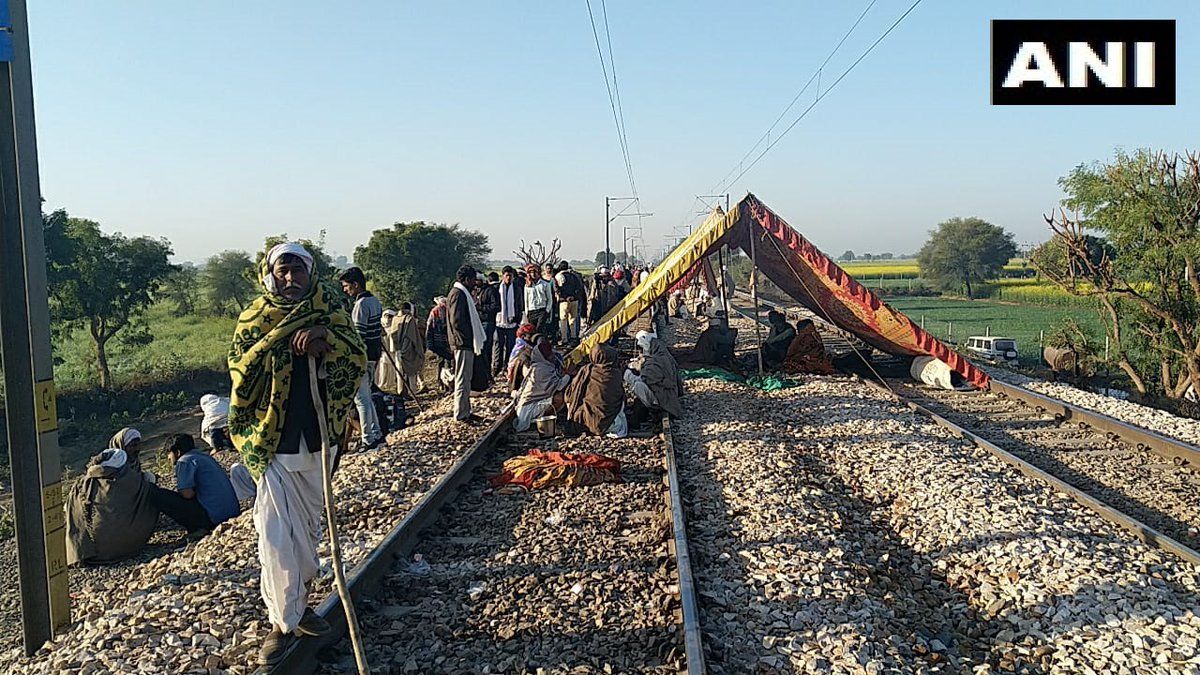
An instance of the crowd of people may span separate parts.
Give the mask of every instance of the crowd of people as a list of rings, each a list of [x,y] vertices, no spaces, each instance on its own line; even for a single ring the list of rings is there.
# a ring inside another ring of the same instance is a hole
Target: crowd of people
[[[261,293],[239,317],[229,356],[231,397],[208,393],[201,398],[200,444],[190,433],[170,434],[156,454],[143,454],[145,440],[137,428],[117,432],[71,488],[66,507],[69,564],[108,564],[139,554],[165,517],[183,530],[177,544],[198,540],[245,509],[252,509],[262,570],[260,588],[272,630],[261,648],[260,663],[275,664],[297,635],[321,635],[329,626],[308,606],[307,587],[316,572],[322,501],[321,451],[327,446],[335,456],[352,449],[368,452],[382,445],[389,430],[405,424],[405,406],[429,385],[453,392],[453,418],[469,425],[482,420],[471,411],[471,392],[485,391],[501,378],[517,409],[517,429],[526,430],[537,418],[556,414],[570,434],[626,436],[638,423],[663,413],[680,414],[681,382],[675,360],[653,333],[638,333],[639,358],[626,365],[612,345],[596,346],[583,366],[565,369],[562,352],[576,345],[587,326],[603,317],[647,274],[643,269],[601,268],[587,281],[566,262],[482,274],[468,265],[461,268],[446,295],[436,298],[423,326],[412,301],[389,310],[370,292],[364,271],[353,266],[339,275],[340,289],[317,276],[312,254],[296,243],[273,246],[260,269]],[[422,380],[429,353],[439,368],[435,384]],[[162,459],[174,479],[165,482],[153,472]]]
[[[163,446],[175,487],[164,487],[143,460],[143,434],[130,427],[117,432],[73,486],[67,502],[68,559],[71,564],[104,564],[137,554],[151,538],[162,514],[183,529],[182,542],[198,540],[246,508],[252,509],[261,567],[261,592],[272,630],[262,646],[260,664],[276,664],[296,635],[321,635],[330,628],[308,605],[307,588],[318,569],[317,552],[323,497],[320,453],[327,447],[334,457],[352,449],[367,453],[382,445],[389,430],[405,425],[406,408],[428,384],[423,379],[428,353],[438,366],[437,387],[453,394],[453,419],[469,425],[482,421],[471,409],[471,392],[504,390],[515,405],[515,429],[521,433],[545,418],[564,434],[623,437],[665,415],[680,416],[683,390],[680,365],[653,328],[670,316],[702,315],[709,323],[683,361],[687,365],[731,365],[737,333],[698,283],[655,304],[651,329],[635,333],[636,356],[627,362],[611,342],[594,346],[583,363],[567,366],[562,355],[648,276],[648,270],[600,267],[589,281],[564,262],[482,274],[470,266],[461,266],[445,296],[436,297],[423,326],[411,301],[389,310],[368,289],[366,274],[354,266],[339,275],[340,289],[318,277],[311,253],[296,243],[274,246],[262,260],[261,293],[239,317],[228,359],[232,396],[202,396],[201,447],[190,434],[172,434]],[[762,356],[771,364],[824,372],[828,362],[812,322],[792,326],[774,312]]]

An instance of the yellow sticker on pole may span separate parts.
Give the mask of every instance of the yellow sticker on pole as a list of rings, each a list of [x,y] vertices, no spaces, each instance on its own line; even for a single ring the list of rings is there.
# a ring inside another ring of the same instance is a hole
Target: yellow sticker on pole
[[[35,382],[35,407],[37,419],[37,428],[39,433],[45,433],[57,430],[57,416],[56,393],[54,381],[52,379]]]
[[[52,623],[56,630],[70,623],[70,606],[68,574],[65,545],[65,521],[64,498],[61,481],[43,487],[42,493],[47,573],[49,578],[50,604]]]

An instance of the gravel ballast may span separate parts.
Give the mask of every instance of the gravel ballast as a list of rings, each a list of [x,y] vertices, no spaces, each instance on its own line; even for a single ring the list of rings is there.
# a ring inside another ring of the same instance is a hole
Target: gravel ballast
[[[1035,379],[996,367],[984,367],[989,375],[1008,383],[1088,409],[1169,437],[1200,446],[1200,420],[1176,416],[1166,411],[1113,397],[1083,390],[1068,384]]]
[[[249,510],[216,528],[212,534],[182,550],[112,575],[81,573],[91,579],[75,598],[74,624],[68,632],[30,658],[23,657],[17,647],[0,654],[0,672],[45,673],[247,673],[255,669],[259,645],[269,630],[260,596],[256,538]],[[387,444],[376,451],[343,456],[334,480],[344,561],[349,569],[362,558],[483,432],[484,426],[465,426],[451,421],[449,398],[428,405],[411,426],[390,435]],[[313,607],[333,589],[326,540],[321,545],[323,572],[309,596]],[[508,400],[491,394],[473,398],[477,414],[493,418]]]
[[[723,382],[690,380],[686,414],[676,433],[710,669],[714,673],[771,672],[1043,672],[1085,673],[1200,672],[1196,649],[1200,628],[1197,570],[1170,555],[1148,547],[1071,501],[851,379],[809,377],[801,387],[766,394]]]
[[[671,534],[663,481],[663,440],[657,437],[614,440],[589,437],[560,441],[554,449],[569,452],[601,452],[620,461],[622,482],[530,491],[489,489],[488,477],[500,473],[503,459],[545,444],[532,439],[501,449],[463,489],[413,552],[414,557],[399,562],[360,614],[371,667],[379,672],[439,673],[674,673],[684,662],[675,614],[679,605],[674,563],[668,544]],[[325,672],[355,672],[347,641],[339,643],[340,657],[324,665]]]

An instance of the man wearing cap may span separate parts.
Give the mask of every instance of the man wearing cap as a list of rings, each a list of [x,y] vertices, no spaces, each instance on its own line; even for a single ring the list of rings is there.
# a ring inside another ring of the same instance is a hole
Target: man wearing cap
[[[539,266],[532,263],[526,266],[527,278],[524,301],[526,315],[524,323],[533,324],[541,335],[549,336],[550,326],[552,320],[551,315],[554,300],[552,283],[543,277]]]
[[[312,254],[296,243],[284,243],[270,249],[260,265],[261,294],[240,314],[228,358],[232,387],[229,421],[230,438],[257,484],[253,520],[258,537],[262,595],[272,629],[262,645],[259,662],[269,666],[279,662],[296,635],[321,635],[329,630],[328,624],[307,606],[307,584],[318,572],[317,548],[323,504],[321,422],[326,423],[331,453],[335,454],[367,364],[366,348],[346,308],[341,290],[317,277]],[[318,398],[315,402],[311,393],[311,376],[317,377]]]

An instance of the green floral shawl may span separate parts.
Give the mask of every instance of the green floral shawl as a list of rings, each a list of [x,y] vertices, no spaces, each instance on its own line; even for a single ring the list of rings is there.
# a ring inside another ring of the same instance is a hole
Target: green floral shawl
[[[318,278],[314,269],[308,292],[299,300],[291,301],[265,290],[239,317],[228,358],[232,386],[228,433],[254,478],[261,477],[274,456],[280,440],[287,412],[284,406],[291,386],[309,387],[309,382],[292,382],[291,337],[297,329],[319,326],[328,328],[328,341],[334,350],[323,357],[326,376],[326,415],[331,443],[342,437],[367,360],[365,347],[353,324],[342,291]],[[259,279],[267,273],[264,259]]]

